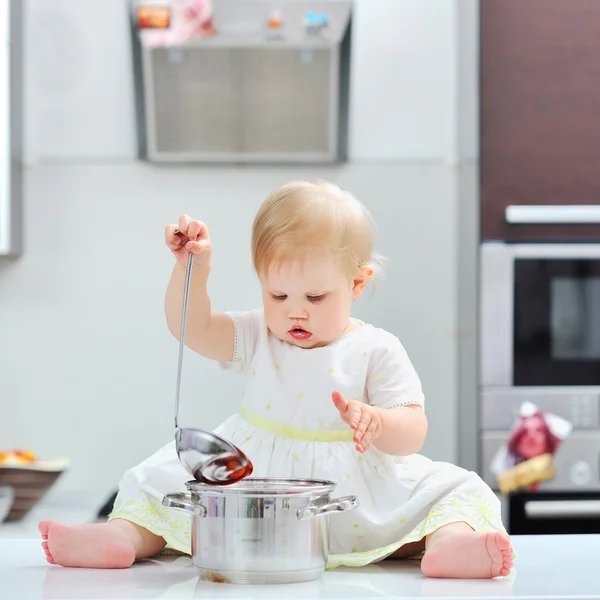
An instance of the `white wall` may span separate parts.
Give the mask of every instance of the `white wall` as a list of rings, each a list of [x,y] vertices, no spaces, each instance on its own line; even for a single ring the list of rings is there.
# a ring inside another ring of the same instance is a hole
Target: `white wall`
[[[478,160],[479,154],[479,6],[480,0],[457,0],[456,5],[454,34],[455,38],[455,63],[454,94],[456,103],[453,121],[455,143],[458,158],[464,163],[472,164]]]
[[[23,0],[25,4],[25,58],[26,80],[25,153],[27,163],[42,161],[95,161],[133,159],[136,154],[134,99],[131,50],[127,8],[128,0],[79,1],[75,0]]]
[[[478,436],[479,422],[478,381],[478,282],[479,226],[480,210],[478,161],[479,151],[479,62],[478,58],[479,18],[479,0],[459,0],[457,6],[457,41],[456,52],[457,60],[455,133],[460,165],[456,173],[457,267],[458,372],[457,415],[458,460],[464,468],[477,469],[479,441]]]
[[[162,302],[172,260],[162,244],[163,226],[184,210],[209,221],[215,240],[215,267],[210,290],[216,307],[246,308],[260,299],[247,252],[251,219],[262,198],[275,185],[293,177],[325,177],[341,183],[367,202],[379,224],[380,250],[391,259],[388,272],[373,296],[359,301],[357,315],[398,333],[424,381],[430,427],[424,453],[432,458],[453,461],[457,455],[457,173],[442,164],[460,145],[456,119],[458,97],[456,72],[456,0],[357,0],[353,84],[352,163],[341,167],[305,168],[162,168],[134,163],[133,106],[126,23],[120,12],[120,0],[84,4],[66,0],[27,0],[28,156],[37,164],[26,172],[25,256],[14,262],[0,262],[0,396],[4,410],[0,425],[0,447],[28,446],[45,456],[70,455],[74,466],[57,487],[59,492],[106,494],[125,470],[172,437],[172,411],[177,348],[164,323]],[[241,381],[188,353],[184,367],[183,418],[210,429],[236,407]],[[63,41],[53,60],[42,56],[50,44],[42,32],[45,21]],[[387,50],[377,33],[378,24],[396,40]],[[58,68],[78,49],[75,66]],[[52,17],[51,6],[65,14]],[[58,80],[44,73],[59,72]]]
[[[453,99],[456,58],[455,54],[456,0],[356,0],[354,17],[351,93],[350,154],[353,159],[363,161],[408,161],[452,160],[455,154]]]

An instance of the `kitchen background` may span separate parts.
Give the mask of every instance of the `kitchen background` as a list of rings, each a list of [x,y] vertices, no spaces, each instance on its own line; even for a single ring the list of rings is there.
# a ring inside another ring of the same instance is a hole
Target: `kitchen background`
[[[384,278],[356,306],[356,316],[393,331],[401,339],[422,379],[430,428],[423,455],[480,470],[479,414],[478,273],[480,238],[480,3],[476,0],[357,0],[353,1],[349,70],[347,159],[328,164],[155,164],[139,158],[139,63],[134,58],[128,1],[25,0],[22,5],[23,45],[22,98],[14,113],[23,112],[23,250],[19,256],[0,258],[0,449],[27,448],[44,458],[68,457],[72,463],[44,500],[45,506],[100,507],[115,489],[122,473],[171,439],[177,344],[165,326],[163,299],[173,260],[163,241],[163,227],[184,212],[209,223],[214,243],[214,265],[209,286],[214,307],[242,309],[259,304],[259,287],[250,265],[250,226],[257,207],[272,188],[292,178],[327,178],[354,192],[370,208],[378,225],[378,251],[389,259]],[[181,422],[211,429],[237,408],[242,379],[219,371],[217,367],[189,353],[185,356]],[[578,0],[579,15],[589,3]]]
[[[475,2],[443,0],[366,0],[355,2],[352,42],[349,163],[331,166],[157,166],[138,161],[129,12],[125,0],[84,3],[67,0],[28,0],[24,4],[25,149],[24,250],[21,258],[0,261],[0,392],[4,412],[0,424],[1,447],[29,448],[42,457],[68,456],[73,463],[50,494],[103,499],[117,484],[122,472],[171,439],[177,344],[168,332],[163,315],[163,298],[173,259],[163,243],[163,226],[185,212],[205,220],[211,227],[215,249],[210,288],[214,306],[232,309],[254,306],[259,302],[259,288],[250,266],[249,239],[253,214],[270,189],[289,179],[323,177],[340,183],[366,202],[378,224],[379,251],[390,259],[385,276],[357,307],[356,315],[392,330],[402,339],[422,378],[427,395],[430,427],[425,453],[433,458],[454,461],[458,459],[459,338],[469,334],[458,329],[459,167],[468,168],[476,156]],[[189,354],[185,357],[181,421],[211,428],[236,409],[242,379],[223,373],[215,366]]]

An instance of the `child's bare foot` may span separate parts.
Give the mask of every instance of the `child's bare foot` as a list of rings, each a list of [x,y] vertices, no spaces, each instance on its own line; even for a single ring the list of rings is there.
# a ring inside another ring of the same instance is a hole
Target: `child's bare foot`
[[[108,523],[73,525],[67,525],[54,521],[42,521],[38,527],[43,539],[42,546],[46,555],[46,559],[49,563],[70,567],[82,567],[115,569],[131,567],[136,556],[136,549],[133,541],[122,528],[112,526]]]
[[[492,578],[509,575],[513,562],[511,545],[509,536],[502,532],[489,532],[481,533],[471,530],[467,525],[453,524],[441,529],[432,535],[428,541],[427,548],[421,564],[422,571],[427,577],[446,578],[462,578],[469,579]]]

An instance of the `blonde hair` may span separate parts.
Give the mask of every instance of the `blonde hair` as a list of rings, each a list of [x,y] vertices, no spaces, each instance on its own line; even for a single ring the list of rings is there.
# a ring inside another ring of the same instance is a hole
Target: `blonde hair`
[[[373,256],[373,223],[369,212],[353,195],[326,181],[292,181],[273,191],[262,204],[255,218],[252,233],[252,254],[254,267],[259,276],[264,276],[274,269],[278,269],[286,262],[329,252],[341,259],[344,271],[351,278],[359,277],[364,266],[374,268],[379,257]]]

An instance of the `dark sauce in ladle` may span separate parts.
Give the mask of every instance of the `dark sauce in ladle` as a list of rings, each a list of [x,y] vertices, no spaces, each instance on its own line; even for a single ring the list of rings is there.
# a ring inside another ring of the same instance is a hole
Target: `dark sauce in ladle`
[[[202,469],[197,469],[193,474],[196,480],[202,483],[215,486],[226,486],[236,483],[249,476],[253,470],[253,466],[249,459],[231,455],[217,457],[207,465],[203,465]]]

